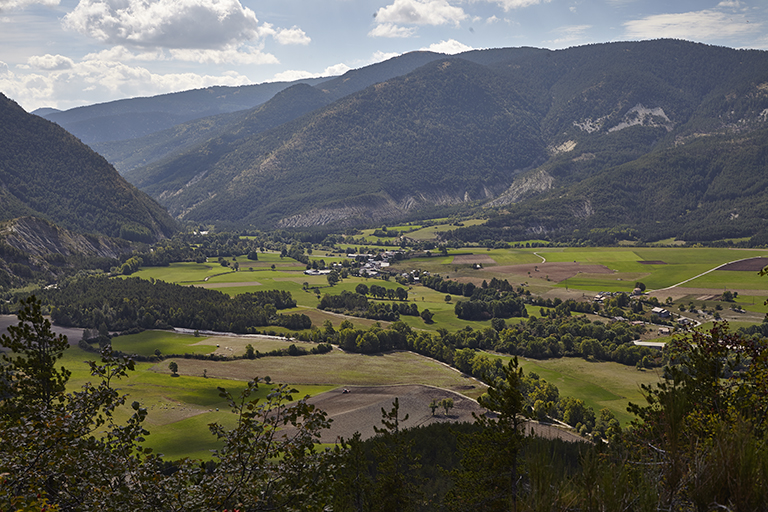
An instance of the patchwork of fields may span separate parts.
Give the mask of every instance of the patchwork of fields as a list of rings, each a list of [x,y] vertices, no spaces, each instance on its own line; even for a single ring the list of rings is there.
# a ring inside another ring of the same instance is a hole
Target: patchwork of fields
[[[735,304],[744,312],[723,309],[723,317],[739,325],[761,321],[768,309],[763,303],[768,294],[768,279],[756,275],[768,257],[768,251],[698,248],[617,247],[613,248],[465,249],[393,263],[398,273],[418,269],[478,285],[495,277],[525,286],[542,296],[589,300],[598,291],[631,291],[638,280],[646,284],[647,292],[661,301],[672,300],[668,307],[674,311],[677,304],[694,304],[702,308],[713,305],[724,291],[738,292]],[[431,386],[465,397],[470,403],[485,390],[482,384],[436,361],[406,352],[372,355],[348,354],[335,349],[329,354],[294,357],[270,357],[252,360],[215,361],[178,357],[158,363],[138,363],[136,372],[119,387],[149,408],[149,445],[171,457],[186,455],[206,458],[216,445],[206,426],[215,421],[226,424],[234,419],[216,390],[219,385],[236,391],[250,378],[270,376],[273,381],[289,383],[299,390],[298,396],[306,394],[318,397],[343,387],[370,386]],[[298,304],[294,310],[309,315],[314,325],[320,326],[328,319],[335,327],[348,317],[317,310],[320,294],[354,290],[359,283],[377,284],[386,288],[398,288],[397,282],[351,277],[330,288],[325,276],[304,275],[305,265],[266,251],[254,262],[238,256],[240,270],[235,272],[215,263],[175,263],[167,267],[141,268],[134,276],[214,289],[233,295],[254,290],[277,289],[291,292]],[[520,361],[523,368],[558,386],[562,396],[578,396],[596,410],[608,407],[623,424],[631,419],[625,408],[630,401],[641,402],[640,384],[656,382],[658,374],[612,363],[589,362],[579,359],[557,359],[545,361]],[[263,353],[298,343],[267,337],[196,336],[148,330],[138,335],[115,337],[115,349],[144,356],[178,354],[242,356],[248,343]],[[434,313],[434,324],[427,324],[419,317],[401,316],[411,328],[424,330],[477,328],[491,323],[459,320],[452,311],[458,299],[415,284],[409,288],[409,300]],[[63,363],[74,372],[69,387],[75,390],[90,378],[84,361],[95,356],[72,346]],[[350,418],[358,418],[360,431],[370,431],[378,419],[372,414],[350,415],[347,410],[338,418],[348,432]],[[428,412],[429,393],[414,394],[423,398],[409,402],[421,418]],[[313,254],[327,263],[343,261],[340,256]],[[359,328],[369,328],[375,321],[349,318]],[[178,362],[180,377],[171,377],[168,362]],[[451,420],[470,420],[470,415],[457,412]],[[275,327],[275,334],[291,335],[286,329]],[[376,402],[365,409],[379,411],[381,404]],[[72,339],[79,335],[76,330],[68,333]],[[536,315],[539,308],[530,308],[529,313]]]

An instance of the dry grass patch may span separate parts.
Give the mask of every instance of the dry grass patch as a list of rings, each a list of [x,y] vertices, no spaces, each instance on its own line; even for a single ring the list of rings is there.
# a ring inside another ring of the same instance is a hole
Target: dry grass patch
[[[532,278],[547,279],[556,282],[560,282],[580,274],[584,276],[592,274],[597,274],[602,275],[615,273],[604,265],[583,265],[578,262],[544,262],[546,263],[497,266],[493,270],[494,274],[509,274],[518,275],[525,278]]]
[[[486,254],[463,254],[454,256],[452,264],[495,264],[496,262],[492,257]]]
[[[283,339],[278,337],[262,336],[258,335],[250,336],[241,335],[243,336],[215,336],[209,337],[194,344],[194,345],[213,346],[217,347],[213,353],[219,355],[227,357],[241,356],[245,353],[247,344],[253,345],[254,349],[264,353],[285,348],[286,349],[292,344],[297,344],[306,345],[308,349],[315,344]]]
[[[411,428],[435,423],[456,422],[474,422],[473,414],[483,415],[486,411],[476,401],[453,391],[425,385],[404,385],[398,386],[385,385],[338,388],[310,398],[309,402],[326,412],[333,421],[330,429],[322,433],[321,443],[334,443],[341,437],[348,439],[358,431],[364,440],[375,435],[374,426],[380,426],[382,409],[389,411],[396,397],[399,404],[399,413],[401,417],[408,415],[408,419],[400,424],[400,428]],[[571,441],[584,440],[572,433],[550,426],[529,422],[526,427],[529,432],[533,430],[538,435],[549,438],[559,438]],[[438,408],[433,415],[430,404],[433,400],[438,402],[447,398],[453,399],[453,407],[446,412],[444,408]],[[344,393],[343,389],[348,389],[349,393]]]
[[[246,381],[255,377],[270,377],[274,382],[345,386],[369,386],[418,384],[431,385],[447,389],[475,398],[484,392],[485,385],[441,363],[411,352],[395,352],[373,355],[352,354],[336,349],[330,353],[321,355],[271,357],[249,360],[223,361],[219,362],[191,359],[178,359],[179,373],[183,375],[200,376],[205,368],[209,377]],[[160,363],[151,369],[156,372],[168,373],[167,363]]]

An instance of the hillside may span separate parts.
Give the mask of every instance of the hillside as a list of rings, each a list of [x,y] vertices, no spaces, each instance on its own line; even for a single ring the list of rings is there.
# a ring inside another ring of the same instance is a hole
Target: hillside
[[[188,219],[206,219],[252,223],[267,222],[284,226],[305,226],[347,219],[356,221],[398,216],[420,206],[488,198],[502,191],[514,170],[529,165],[536,154],[543,150],[535,121],[529,114],[524,101],[513,91],[507,90],[498,75],[479,65],[460,60],[428,63],[413,73],[361,91],[268,132],[230,142],[223,137],[208,142],[176,160],[158,166],[135,184],[164,201],[173,213]],[[189,212],[185,212],[189,203],[197,205]]]
[[[449,205],[488,206],[503,214],[487,227],[459,232],[455,237],[520,239],[536,234],[557,235],[579,229],[593,236],[595,231],[619,228],[644,239],[686,235],[698,238],[753,235],[765,228],[760,206],[767,199],[763,185],[765,137],[761,134],[768,124],[768,54],[669,40],[629,43],[610,43],[554,51],[526,48],[474,51],[452,57],[416,56],[428,61],[408,73],[354,92],[325,105],[315,90],[297,87],[284,91],[291,101],[275,97],[272,104],[245,115],[211,139],[130,173],[131,181],[164,204],[176,217],[193,221],[290,227],[387,221]],[[336,78],[320,86],[332,90],[344,81]]]
[[[0,160],[0,221],[23,216],[40,217],[71,230],[133,240],[150,241],[171,235],[177,228],[176,224],[158,204],[124,180],[104,159],[56,124],[25,112],[22,108],[4,96],[0,95]]]
[[[125,176],[132,181],[139,180],[132,175],[134,168],[151,165],[160,160],[176,158],[188,148],[224,134],[229,140],[266,131],[324,106],[347,95],[357,92],[369,86],[410,72],[427,63],[440,58],[440,54],[428,52],[412,52],[380,63],[349,71],[339,77],[320,82],[298,81],[282,89],[263,104],[244,110],[195,119],[145,136],[100,142],[89,142],[90,146],[105,157]]]
[[[280,91],[297,83],[319,84],[328,78],[298,80],[294,82],[276,82],[236,87],[217,86],[150,97],[132,98],[74,108],[64,111],[57,111],[50,109],[40,109],[34,113],[59,124],[87,144],[136,138],[140,138],[155,132],[167,129],[190,120],[248,109],[263,103]]]

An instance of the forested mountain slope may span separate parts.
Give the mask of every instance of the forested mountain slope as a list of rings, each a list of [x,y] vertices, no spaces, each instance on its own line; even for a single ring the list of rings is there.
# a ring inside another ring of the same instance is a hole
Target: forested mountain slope
[[[98,234],[134,240],[150,241],[170,235],[177,229],[176,223],[157,203],[123,179],[107,161],[56,124],[26,112],[14,102],[0,95],[0,212],[0,221],[23,216],[32,216],[46,219],[63,227],[86,233]]]
[[[134,183],[168,205],[172,213],[186,219],[278,224],[282,226],[312,225],[347,219],[363,220],[396,216],[420,206],[484,199],[499,194],[510,182],[515,170],[529,166],[544,149],[536,122],[527,104],[515,91],[505,87],[505,80],[486,67],[458,59],[440,60],[427,64],[411,74],[372,86],[270,131],[244,138],[223,136],[198,147],[181,157],[148,170]]]
[[[765,228],[760,206],[765,200],[761,177],[765,172],[763,129],[768,128],[768,53],[724,48],[673,40],[599,44],[554,51],[531,48],[515,48],[474,51],[451,57],[425,53],[411,54],[331,80],[315,87],[293,86],[257,109],[244,113],[210,139],[130,172],[131,181],[167,206],[174,216],[195,221],[267,226],[307,226],[334,223],[346,225],[400,218],[446,205],[484,205],[501,211],[493,237],[525,237],[579,230],[630,229],[646,238],[689,235],[705,239],[720,233],[754,234]],[[348,82],[366,83],[397,72],[398,68],[414,70],[341,97]]]
[[[251,109],[196,119],[141,137],[90,143],[91,147],[104,156],[125,176],[134,182],[133,169],[153,164],[159,160],[176,158],[188,147],[225,134],[229,138],[255,134],[278,126],[326,105],[345,96],[359,91],[371,85],[408,73],[429,62],[442,58],[440,54],[429,52],[411,52],[380,63],[349,71],[339,77],[320,82],[298,81],[276,93],[271,99]]]

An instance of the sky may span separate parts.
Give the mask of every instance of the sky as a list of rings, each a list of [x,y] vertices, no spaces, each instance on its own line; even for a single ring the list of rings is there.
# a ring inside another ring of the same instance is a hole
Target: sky
[[[452,54],[473,49],[528,46],[555,50],[592,43],[674,38],[734,48],[768,50],[768,0],[257,0],[0,0],[0,91],[30,112],[41,107],[64,109],[130,97],[149,96],[216,85],[234,86],[321,76],[334,76],[417,49]]]

